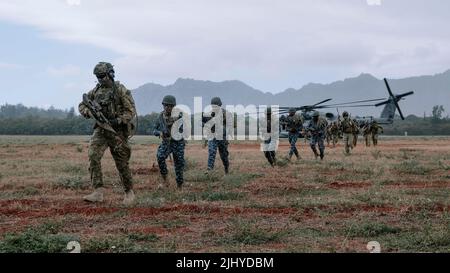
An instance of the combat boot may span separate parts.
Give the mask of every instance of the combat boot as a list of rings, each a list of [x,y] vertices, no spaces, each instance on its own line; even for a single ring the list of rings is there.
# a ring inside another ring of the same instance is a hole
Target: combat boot
[[[96,190],[92,193],[83,197],[84,200],[88,202],[103,202],[104,200],[104,188],[100,187],[101,188],[94,189]]]
[[[321,150],[320,153],[320,159],[323,160],[324,156],[324,151]]]
[[[131,190],[127,192],[126,191],[122,204],[126,206],[129,206],[133,204],[135,199],[135,195],[133,191],[134,190]]]
[[[161,176],[162,178],[162,182],[158,185],[158,189],[169,188],[169,184],[168,180],[167,175],[163,175]]]
[[[226,175],[229,174],[229,168],[227,165],[224,169],[224,171]]]
[[[312,147],[313,152],[315,157],[315,159],[317,159],[319,155],[316,149],[316,147]]]
[[[177,190],[181,192],[182,190],[183,192],[183,183],[177,183]]]

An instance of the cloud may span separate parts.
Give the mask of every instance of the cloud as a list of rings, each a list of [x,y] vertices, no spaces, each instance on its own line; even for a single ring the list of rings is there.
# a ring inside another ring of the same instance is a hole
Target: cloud
[[[349,76],[363,72],[373,73],[378,76],[399,77],[440,72],[448,67],[450,56],[450,37],[446,28],[450,20],[447,13],[449,4],[444,1],[432,0],[427,2],[427,9],[423,9],[423,1],[383,1],[381,5],[369,5],[380,1],[355,0],[339,1],[280,0],[275,3],[269,0],[223,1],[193,0],[171,0],[140,1],[98,0],[85,1],[67,0],[2,0],[0,4],[0,18],[17,23],[35,26],[46,37],[72,43],[81,43],[115,51],[120,57],[114,60],[118,75],[135,87],[149,81],[168,83],[179,77],[218,80],[233,79],[250,80],[262,89],[283,90],[286,86],[286,75],[315,71],[314,79],[319,79],[323,82],[345,74]],[[54,76],[70,75],[78,72],[70,68],[51,68],[47,71]],[[300,82],[293,78],[289,82]]]
[[[10,63],[4,62],[0,62],[0,69],[11,70],[21,69],[25,67],[24,66],[19,64]]]
[[[81,68],[77,66],[73,65],[64,65],[66,66],[58,67],[48,67],[46,71],[50,76],[59,77],[77,76],[81,74]]]

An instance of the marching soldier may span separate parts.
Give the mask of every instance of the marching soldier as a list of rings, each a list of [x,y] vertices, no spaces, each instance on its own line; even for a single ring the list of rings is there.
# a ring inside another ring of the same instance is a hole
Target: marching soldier
[[[333,145],[333,149],[338,142],[339,138],[339,127],[337,123],[338,122],[332,122],[331,126],[330,127],[330,132],[332,140]]]
[[[163,98],[162,104],[164,109],[159,115],[154,133],[155,136],[159,136],[162,138],[162,142],[157,151],[157,159],[163,182],[159,187],[168,187],[169,185],[167,176],[168,172],[166,162],[167,157],[171,154],[173,155],[177,187],[178,189],[182,189],[183,183],[184,181],[183,174],[185,163],[184,153],[185,151],[185,140],[181,134],[183,130],[182,120],[183,118],[183,113],[173,110],[176,105],[176,99],[173,95],[168,95]],[[179,133],[179,137],[175,137],[173,133]],[[178,128],[173,128],[174,125],[179,126]]]
[[[290,150],[288,155],[288,159],[291,160],[293,154],[294,156],[294,153],[298,161],[300,158],[300,156],[298,151],[296,145],[298,138],[303,126],[303,120],[301,116],[297,114],[296,113],[296,109],[294,108],[290,108],[289,111],[289,115],[285,118],[286,129],[288,132],[288,138],[290,145]]]
[[[134,129],[134,125],[132,121],[136,114],[135,103],[129,90],[119,82],[114,80],[114,67],[109,63],[101,62],[94,67],[94,73],[99,82],[95,88],[82,97],[84,101],[79,104],[79,113],[86,118],[94,118],[96,122],[93,135],[90,140],[89,153],[89,170],[92,184],[95,190],[94,192],[84,197],[84,201],[95,202],[103,202],[104,189],[101,165],[101,160],[106,149],[109,148],[116,165],[125,194],[123,201],[123,205],[129,205],[133,203],[135,198],[133,190],[133,182],[131,172],[129,166],[129,161],[131,154],[131,148],[128,142],[128,139]]]
[[[358,123],[356,119],[353,119],[353,147],[356,147],[357,145],[358,137],[360,133],[360,129]]]
[[[366,147],[370,147],[371,135],[371,126],[369,122],[370,121],[366,121],[362,129],[364,138],[365,140]]]
[[[222,102],[219,97],[215,97],[211,99],[212,112],[208,114],[208,116],[204,117],[203,120],[205,124],[205,128],[211,132],[207,132],[208,138],[208,172],[214,169],[215,160],[217,152],[219,149],[219,154],[223,164],[224,168],[225,174],[229,174],[229,157],[228,144],[229,146],[228,138],[231,129],[227,127],[227,120],[231,121],[232,117],[231,113],[227,112],[225,109],[221,108]],[[210,127],[209,121],[216,117],[214,115],[218,115],[216,121],[223,125],[221,126],[213,125]],[[222,126],[222,133],[219,131]],[[215,133],[217,128],[217,134]]]
[[[353,147],[353,139],[352,141],[353,135],[353,131],[354,125],[352,119],[349,118],[349,115],[347,111],[343,112],[343,119],[340,124],[340,128],[342,131],[344,135],[344,139],[345,149],[346,154],[350,154],[350,152]]]
[[[310,146],[313,151],[316,158],[320,155],[320,159],[323,160],[324,156],[325,147],[324,142],[325,135],[325,131],[327,127],[327,122],[325,118],[321,117],[318,111],[313,112],[313,118],[309,124],[307,128],[307,131],[311,133]],[[320,154],[317,152],[316,145],[318,145]]]
[[[374,146],[377,146],[378,142],[378,135],[380,132],[380,130],[382,134],[384,132],[383,127],[378,124],[377,121],[374,120],[372,123],[371,128],[372,139]]]

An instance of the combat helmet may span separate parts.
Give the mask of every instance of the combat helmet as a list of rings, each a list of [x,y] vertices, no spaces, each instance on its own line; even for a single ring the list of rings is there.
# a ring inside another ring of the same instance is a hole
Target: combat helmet
[[[349,115],[350,114],[346,111],[343,112],[343,117],[348,117]]]
[[[162,104],[165,105],[170,105],[175,106],[176,104],[176,98],[174,96],[170,95],[166,95],[163,99]]]
[[[95,67],[92,73],[98,77],[100,76],[101,78],[103,75],[107,75],[112,79],[114,79],[115,73],[114,68],[112,64],[107,62],[99,62]]]
[[[311,116],[314,117],[319,117],[320,115],[321,114],[317,111],[314,111],[313,115]]]
[[[213,105],[222,106],[222,102],[220,98],[219,97],[215,97],[211,99],[211,105]]]
[[[296,113],[296,109],[292,107],[293,108],[289,108],[289,113],[291,114],[295,114]]]

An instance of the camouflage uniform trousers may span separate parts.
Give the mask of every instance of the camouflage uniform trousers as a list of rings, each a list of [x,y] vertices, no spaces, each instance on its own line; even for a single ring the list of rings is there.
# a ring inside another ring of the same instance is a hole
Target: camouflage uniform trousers
[[[353,147],[356,147],[357,145],[358,138],[359,134],[353,134],[353,140],[352,138],[353,143]]]
[[[337,132],[335,135],[334,133],[332,137],[333,139],[333,147],[337,146],[336,145],[339,141],[339,135]]]
[[[167,158],[172,152],[175,168],[176,181],[178,185],[182,185],[184,181],[183,177],[183,173],[185,165],[184,153],[185,149],[185,144],[184,140],[177,141],[173,140],[168,141],[164,140],[158,148],[157,153],[157,159],[161,175],[166,177],[168,173],[166,161]]]
[[[105,151],[109,147],[110,151],[115,162],[116,167],[119,173],[120,179],[125,192],[132,190],[133,184],[131,172],[129,166],[129,161],[131,154],[131,148],[127,140],[119,130],[119,132],[124,140],[119,140],[113,133],[100,128],[96,128],[91,139],[88,153],[90,166],[89,169],[92,185],[96,188],[103,187],[103,177],[101,167],[101,160]]]
[[[353,134],[351,133],[344,133],[344,137],[345,151],[348,155],[353,147]]]
[[[374,147],[375,146],[377,146],[378,142],[378,134],[372,134],[372,139]]]
[[[370,134],[366,134],[365,136],[364,134],[365,142],[367,147],[370,147],[370,141],[371,135]]]
[[[208,170],[213,170],[214,168],[215,160],[217,152],[217,148],[219,150],[219,154],[224,166],[226,172],[228,171],[229,167],[229,159],[228,144],[229,144],[227,140],[218,140],[214,138],[214,139],[208,141]]]
[[[294,155],[295,153],[296,157],[299,157],[299,154],[296,145],[298,138],[298,134],[296,133],[289,133],[288,136],[288,138],[290,145],[289,157],[292,157],[293,153]]]
[[[316,145],[318,145],[321,157],[323,157],[325,149],[324,140],[325,136],[323,134],[319,134],[317,135],[312,135],[310,141],[310,146],[312,150],[313,150],[315,154],[317,153],[316,149]]]

